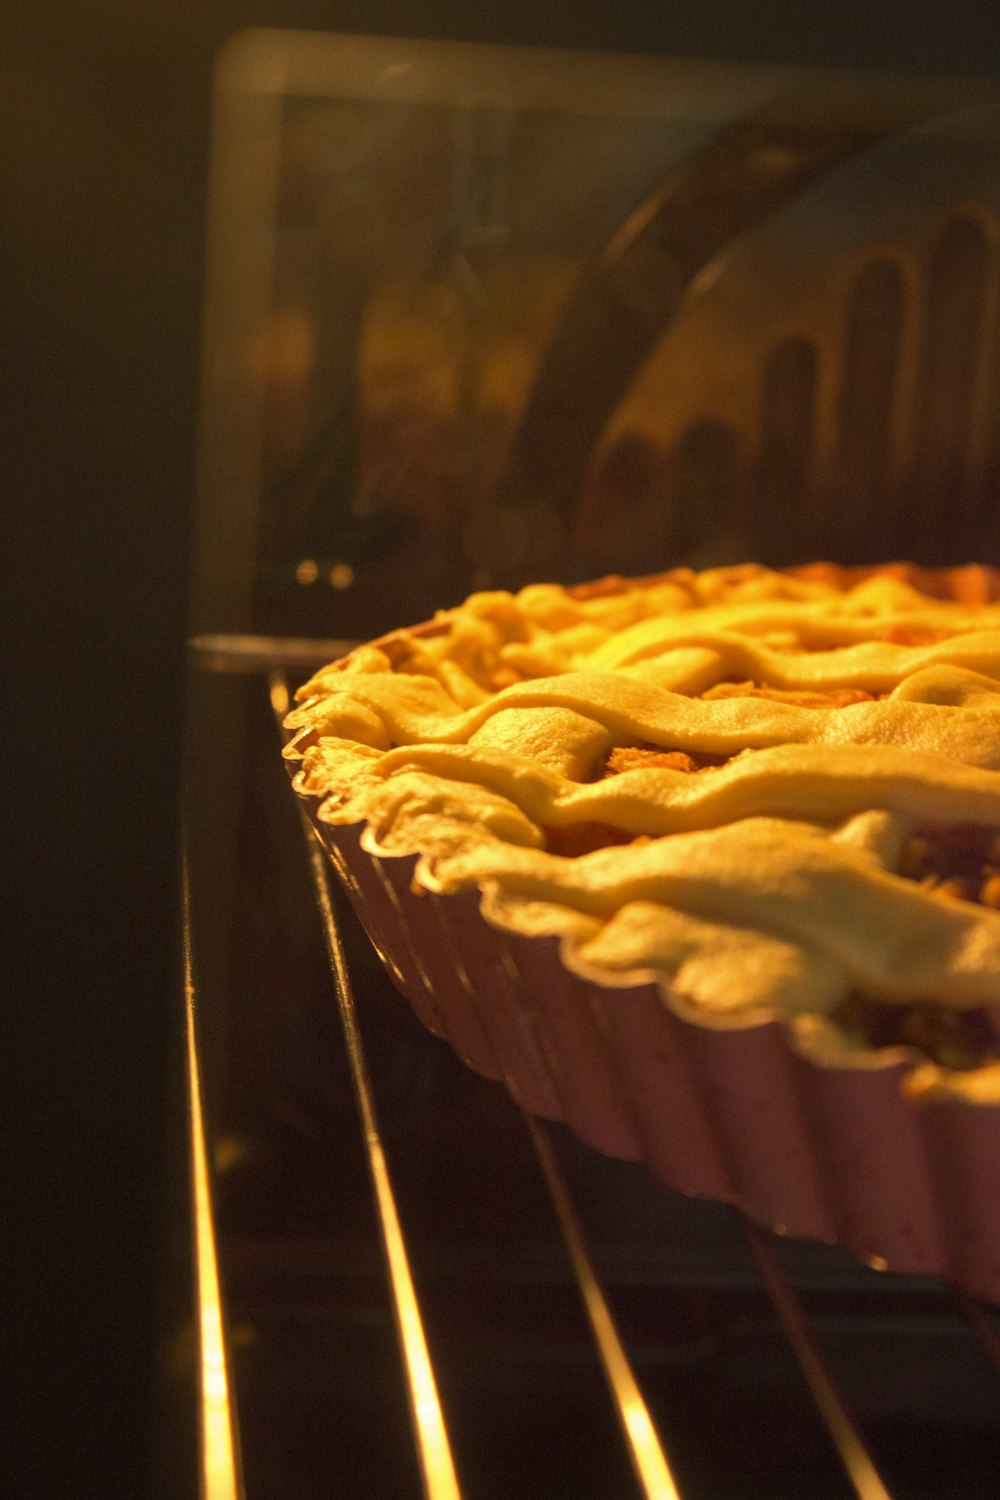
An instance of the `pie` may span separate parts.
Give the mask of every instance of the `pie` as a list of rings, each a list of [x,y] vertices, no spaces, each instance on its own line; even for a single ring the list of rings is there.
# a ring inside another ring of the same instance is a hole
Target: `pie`
[[[426,1021],[480,1071],[503,1079],[525,1107],[562,1119],[601,1149],[645,1159],[675,1187],[738,1200],[761,1220],[843,1242],[875,1262],[938,1272],[1000,1299],[1000,682],[1000,576],[982,567],[926,571],[907,565],[848,571],[824,564],[778,573],[754,566],[477,594],[423,626],[397,632],[321,670],[299,691],[287,753],[297,789],[393,976]],[[906,1207],[887,1222],[886,1174]],[[974,1186],[956,1208],[957,1176]]]

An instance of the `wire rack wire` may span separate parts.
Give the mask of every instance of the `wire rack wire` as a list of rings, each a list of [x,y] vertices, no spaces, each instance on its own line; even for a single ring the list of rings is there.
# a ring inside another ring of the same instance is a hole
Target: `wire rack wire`
[[[427,1332],[412,1247],[399,1206],[395,1169],[386,1147],[361,1024],[323,850],[303,816],[303,839],[358,1111],[397,1333],[400,1374],[405,1387],[420,1487],[427,1500],[476,1500],[475,1490],[465,1486],[455,1454],[454,1426],[440,1391],[436,1353]],[[212,1200],[212,1175],[204,1116],[204,1082],[198,1042],[198,1001],[189,904],[185,899],[185,965],[189,1124],[200,1367],[201,1488],[205,1500],[256,1500],[244,1478],[227,1318],[219,1267],[222,1254]],[[613,1310],[550,1127],[524,1115],[540,1176],[552,1207],[593,1342],[593,1358],[600,1367],[632,1473],[634,1494],[648,1500],[701,1500],[697,1491],[679,1482],[670,1449],[643,1391],[643,1383]],[[908,1500],[905,1491],[889,1488],[861,1424],[853,1418],[851,1393],[843,1390],[771,1237],[733,1208],[761,1284],[842,1469],[843,1494],[862,1500]],[[214,668],[267,671],[271,707],[279,728],[290,703],[286,667],[303,665],[303,644],[274,641],[212,638],[211,655]],[[992,1310],[956,1291],[953,1305],[995,1377],[1000,1377],[1000,1333]],[[1000,1442],[995,1479],[1000,1489]],[[1000,1420],[1000,1381],[994,1394]]]

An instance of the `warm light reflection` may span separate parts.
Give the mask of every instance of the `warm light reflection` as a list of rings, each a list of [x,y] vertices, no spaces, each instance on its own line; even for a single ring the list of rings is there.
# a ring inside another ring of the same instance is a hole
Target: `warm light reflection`
[[[184,905],[185,986],[190,1136],[200,1359],[201,1413],[201,1490],[204,1500],[240,1500],[239,1464],[234,1434],[234,1415],[230,1397],[213,1218],[202,1109],[202,1094],[194,1024],[194,990],[191,959],[188,892],[185,872]]]
[[[386,1160],[375,1113],[373,1095],[354,1007],[354,1002],[331,902],[324,854],[306,825],[312,872],[322,918],[359,1111],[361,1118],[395,1306],[419,1457],[427,1500],[462,1500],[460,1492]],[[280,726],[283,715],[276,705],[275,686],[280,679],[276,673],[270,692]]]
[[[850,1417],[826,1368],[798,1300],[764,1234],[745,1214],[739,1214],[741,1224],[762,1281],[807,1382],[814,1400],[859,1500],[892,1500],[867,1451],[859,1433]]]
[[[390,1269],[390,1277],[394,1294],[427,1492],[431,1500],[461,1500],[430,1359],[381,1142],[368,1136],[369,1155]]]
[[[272,709],[281,726],[290,709],[291,701],[286,679],[283,673],[275,672],[270,674],[269,681],[269,692]]]
[[[606,1375],[626,1436],[634,1468],[647,1500],[682,1500],[596,1276],[566,1187],[544,1128],[526,1114],[526,1119],[546,1178],[567,1247],[578,1281]]]

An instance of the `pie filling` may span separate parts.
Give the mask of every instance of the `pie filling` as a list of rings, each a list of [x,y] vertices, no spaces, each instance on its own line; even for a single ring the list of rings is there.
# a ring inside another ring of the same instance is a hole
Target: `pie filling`
[[[904,1047],[959,1076],[1000,1062],[1000,606],[995,575],[977,567],[934,576],[904,566],[850,574],[823,565],[789,577],[753,567],[634,581],[608,580],[579,591],[538,584],[516,594],[478,594],[425,629],[400,633],[324,670],[302,689],[288,726],[299,732],[299,790],[326,798],[321,815],[332,823],[367,823],[387,852],[420,854],[422,875],[442,892],[478,885],[512,931],[559,934],[597,976],[651,968],[697,1009],[821,1015],[852,1048]]]
[[[1000,1004],[959,1011],[945,1005],[929,1002],[911,1006],[890,1005],[871,997],[853,993],[831,1013],[831,1019],[850,1041],[876,1048],[907,1046],[947,1070],[970,1071],[1000,1059]]]

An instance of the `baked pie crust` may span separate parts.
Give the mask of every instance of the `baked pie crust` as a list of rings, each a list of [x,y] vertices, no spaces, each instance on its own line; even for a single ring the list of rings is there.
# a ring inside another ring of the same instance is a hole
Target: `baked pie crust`
[[[526,1107],[566,1119],[600,1148],[646,1159],[675,1186],[739,1200],[761,1219],[848,1242],[858,1253],[952,1276],[1000,1298],[1000,1245],[989,1251],[990,1271],[968,1271],[969,1249],[944,1249],[935,1165],[925,1154],[918,1172],[933,1227],[908,1246],[834,1201],[828,1184],[852,1129],[855,1162],[873,1132],[935,1113],[976,1122],[994,1169],[988,1221],[973,1237],[1000,1230],[1000,822],[1000,576],[982,567],[928,571],[904,565],[856,571],[822,565],[781,573],[750,566],[478,595],[425,626],[393,634],[320,671],[299,691],[287,753],[297,789],[393,975],[426,1021],[482,1072],[503,1078]],[[733,1093],[777,1111],[761,1162],[730,1116]],[[805,1135],[801,1150],[774,1100],[787,1094]],[[786,1213],[780,1185],[799,1173],[799,1212]],[[819,1078],[830,1098],[802,1100]]]

